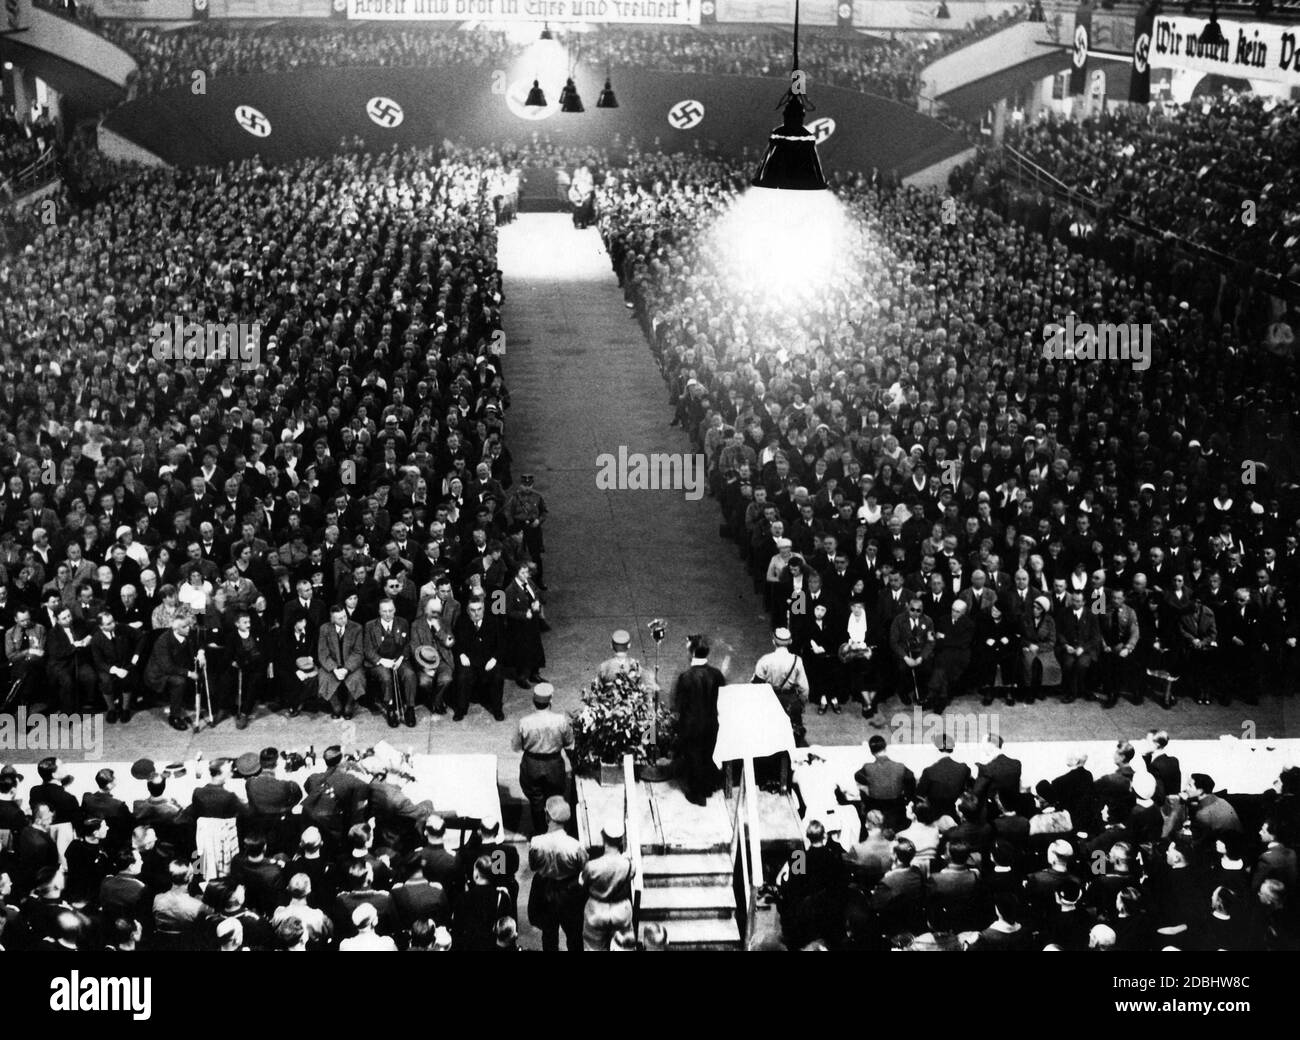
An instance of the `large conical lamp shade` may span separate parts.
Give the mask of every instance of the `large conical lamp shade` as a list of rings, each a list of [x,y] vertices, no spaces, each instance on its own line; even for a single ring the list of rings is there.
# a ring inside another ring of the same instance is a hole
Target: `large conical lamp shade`
[[[828,186],[822,171],[816,149],[816,136],[803,125],[804,106],[798,95],[792,95],[784,109],[783,124],[772,130],[767,151],[752,182],[753,187],[805,191],[826,190]]]
[[[581,113],[586,110],[572,77],[569,77],[561,93],[561,111],[565,113]]]
[[[611,80],[607,77],[604,87],[600,93],[596,104],[596,108],[601,109],[615,109],[619,107],[618,102],[611,84]]]
[[[540,86],[538,80],[534,80],[533,84],[524,103],[526,107],[546,107],[547,103],[544,92]]]

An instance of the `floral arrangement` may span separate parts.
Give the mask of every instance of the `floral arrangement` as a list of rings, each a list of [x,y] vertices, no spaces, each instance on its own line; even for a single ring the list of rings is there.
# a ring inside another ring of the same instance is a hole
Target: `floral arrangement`
[[[609,680],[594,679],[582,698],[582,707],[572,714],[575,743],[575,766],[591,770],[598,769],[601,763],[618,763],[630,752],[639,766],[651,763],[652,716],[656,724],[657,747],[670,748],[675,740],[677,715],[660,704],[655,716],[656,703],[652,686],[644,680],[639,663],[632,662],[627,670],[616,674]]]

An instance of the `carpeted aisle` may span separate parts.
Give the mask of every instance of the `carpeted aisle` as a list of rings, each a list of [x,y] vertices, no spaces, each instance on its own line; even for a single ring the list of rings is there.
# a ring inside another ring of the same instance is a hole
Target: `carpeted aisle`
[[[646,624],[657,616],[668,621],[668,634],[661,651],[665,686],[686,662],[685,636],[694,631],[711,633],[719,662],[729,653],[735,660],[731,675],[747,670],[768,645],[765,617],[732,545],[717,538],[718,508],[712,499],[688,501],[682,491],[600,490],[597,485],[597,455],[620,452],[689,452],[685,433],[671,427],[665,386],[639,328],[626,306],[596,229],[576,231],[568,215],[532,213],[501,230],[500,256],[507,296],[503,312],[507,338],[506,372],[512,396],[507,432],[517,474],[532,470],[550,511],[546,529],[545,578],[551,588],[547,610],[555,628],[545,637],[550,666],[542,673],[557,686],[557,707],[572,708],[609,649],[609,632],[621,626],[633,634],[633,654],[652,670],[656,652]],[[506,700],[517,708],[528,696],[511,685]]]

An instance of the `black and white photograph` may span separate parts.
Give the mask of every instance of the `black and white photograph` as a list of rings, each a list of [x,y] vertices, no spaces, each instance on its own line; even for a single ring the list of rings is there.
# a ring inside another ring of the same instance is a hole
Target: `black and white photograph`
[[[1300,951],[1300,38],[1299,0],[3,0],[0,39],[0,952],[15,1007],[188,1029],[196,979],[262,1002],[264,1027],[300,1022],[282,996],[327,977],[419,997],[428,969],[193,960],[216,952],[733,952],[1129,954],[1058,964],[1022,956],[1017,988],[1067,981],[1081,1023],[1274,1019],[1287,992],[1279,953]],[[868,992],[916,1010],[936,984],[889,959],[864,965]],[[989,999],[1007,976],[978,956],[947,972],[950,998]],[[583,972],[594,995],[684,978],[669,969]],[[754,972],[716,983],[719,1002],[761,1009]]]

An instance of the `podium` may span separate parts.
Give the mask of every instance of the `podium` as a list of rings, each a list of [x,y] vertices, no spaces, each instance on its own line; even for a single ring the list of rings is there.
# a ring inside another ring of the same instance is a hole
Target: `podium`
[[[752,769],[753,760],[796,751],[791,723],[769,683],[726,684],[719,689],[718,710],[719,730],[713,756],[716,765],[723,770],[728,798],[733,794],[733,774],[727,763],[739,761],[746,764],[745,769]],[[789,788],[789,760],[787,756],[782,769],[782,787]]]

